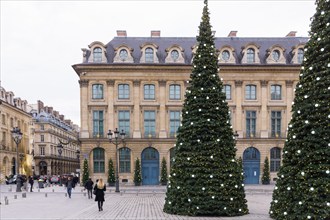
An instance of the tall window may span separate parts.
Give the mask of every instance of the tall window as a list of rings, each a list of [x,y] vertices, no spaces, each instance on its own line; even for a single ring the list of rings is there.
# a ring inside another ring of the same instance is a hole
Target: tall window
[[[246,111],[246,136],[249,137],[255,137],[256,135],[256,111]]]
[[[176,84],[172,85],[170,85],[170,99],[173,100],[180,100],[181,98],[181,86]]]
[[[45,155],[45,146],[39,146],[40,155]]]
[[[245,88],[245,99],[248,100],[256,100],[256,86],[254,85],[247,85]]]
[[[130,172],[131,162],[130,164],[131,158],[130,154],[131,150],[129,148],[125,147],[124,147],[120,149],[119,150],[119,172],[124,173],[130,173]]]
[[[128,110],[121,110],[120,112],[119,110],[118,117],[119,131],[121,132],[123,129],[124,131],[127,137],[128,135],[129,137],[130,129],[130,111]]]
[[[44,125],[42,123],[40,126],[40,130],[44,130]]]
[[[297,55],[298,63],[300,63],[300,65],[303,61],[304,55],[304,50],[300,48],[298,50],[298,57]]]
[[[103,111],[93,111],[93,137],[103,137],[104,132],[104,128],[103,124],[104,122]]]
[[[94,84],[92,87],[92,98],[95,99],[103,99],[103,85],[101,84]]]
[[[94,173],[104,173],[105,171],[105,158],[104,149],[100,148],[94,148],[93,151],[93,161],[94,169]]]
[[[271,136],[274,137],[280,137],[281,135],[281,111],[272,111],[271,114]]]
[[[277,147],[275,147],[271,149],[270,154],[271,152],[270,165],[270,172],[275,172],[279,171],[279,170],[281,163],[281,149]]]
[[[224,94],[225,92],[226,98],[227,100],[231,100],[231,85],[224,85],[223,90]]]
[[[272,85],[271,88],[271,100],[281,100],[281,86],[279,85]]]
[[[180,125],[180,111],[170,111],[170,137],[175,137],[175,136]]]
[[[144,99],[147,100],[154,100],[155,98],[155,86],[151,84],[148,84],[144,85]]]
[[[102,62],[102,49],[98,47],[96,47],[93,51],[93,61],[96,62]]]
[[[153,63],[154,61],[154,51],[151,47],[147,47],[149,48],[146,48],[145,53],[145,62],[148,63]]]
[[[44,136],[45,135],[40,135],[40,141],[43,142],[45,141]]]
[[[129,85],[127,84],[119,84],[118,87],[118,99],[129,99],[129,92],[130,94]]]
[[[247,51],[247,63],[254,63],[255,61],[255,53],[254,49],[250,48],[248,48]]]
[[[156,124],[155,119],[155,111],[144,111],[144,135],[145,137],[149,137],[150,134],[153,137],[155,137],[155,128]]]
[[[5,114],[2,114],[2,125],[6,125],[6,118]]]

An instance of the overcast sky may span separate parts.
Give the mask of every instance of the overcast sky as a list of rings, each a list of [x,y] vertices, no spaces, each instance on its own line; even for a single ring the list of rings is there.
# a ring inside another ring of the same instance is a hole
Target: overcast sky
[[[71,65],[83,62],[81,48],[86,48],[94,41],[100,41],[106,45],[116,34],[116,30],[126,30],[128,36],[139,37],[150,37],[150,30],[161,30],[161,37],[196,37],[202,14],[203,0],[185,1],[174,0],[162,1],[158,0],[148,1],[110,1],[17,1],[1,0],[1,85],[5,90],[14,92],[15,96],[25,100],[31,105],[40,100],[46,105],[51,106],[80,127],[80,94],[78,78]],[[226,37],[231,30],[236,30],[239,37],[283,37],[291,31],[297,31],[297,36],[308,37],[310,18],[314,15],[316,6],[313,0],[258,0],[227,0],[209,0],[209,7],[211,22],[216,37]]]

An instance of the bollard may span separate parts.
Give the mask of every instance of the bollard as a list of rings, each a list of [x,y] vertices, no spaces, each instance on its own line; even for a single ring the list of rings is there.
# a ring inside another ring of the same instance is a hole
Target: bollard
[[[137,191],[136,196],[138,196],[138,192]]]
[[[121,197],[123,194],[123,192],[120,192]]]
[[[65,193],[65,197],[67,197],[67,193]]]
[[[26,198],[26,193],[22,193],[22,198]]]
[[[82,195],[86,196],[86,192]]]
[[[7,198],[5,201],[5,205],[9,205],[9,200]]]
[[[55,192],[54,188],[53,191],[54,192]]]
[[[17,199],[17,195],[14,195],[14,199]]]
[[[47,197],[47,193],[45,193],[45,197]]]
[[[9,190],[9,192],[12,192],[12,187],[10,187]]]
[[[38,189],[38,192],[40,192],[40,189]]]
[[[155,196],[155,191],[153,191],[153,196]]]

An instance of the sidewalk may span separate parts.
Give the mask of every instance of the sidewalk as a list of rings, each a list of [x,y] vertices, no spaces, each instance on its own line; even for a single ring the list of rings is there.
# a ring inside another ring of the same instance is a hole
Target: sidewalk
[[[114,193],[114,187],[108,187],[105,198],[104,211],[99,212],[95,201],[87,198],[86,193],[82,187],[77,186],[72,195],[72,199],[66,197],[66,191],[64,187],[56,186],[44,188],[39,190],[35,188],[33,192],[9,192],[10,186],[15,191],[15,185],[0,185],[0,200],[2,204],[0,206],[0,219],[5,220],[18,220],[23,219],[27,220],[50,219],[62,220],[67,219],[73,220],[80,219],[103,219],[110,220],[114,219],[119,220],[125,219],[154,220],[168,219],[175,220],[184,220],[188,219],[203,220],[241,219],[250,220],[270,220],[268,213],[272,192],[274,185],[246,185],[246,196],[248,203],[250,214],[238,217],[193,217],[170,215],[162,211],[164,203],[166,186],[142,186],[138,187],[130,186],[120,186],[121,193]],[[5,196],[8,198],[9,204],[5,206]],[[26,198],[21,197],[23,193],[26,193]]]

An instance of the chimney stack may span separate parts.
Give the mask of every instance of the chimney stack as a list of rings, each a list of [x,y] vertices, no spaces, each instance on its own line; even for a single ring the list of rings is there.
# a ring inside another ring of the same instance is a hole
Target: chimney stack
[[[297,32],[295,31],[291,31],[285,36],[288,37],[295,37]]]
[[[151,31],[151,37],[160,37],[160,31]]]
[[[228,37],[236,37],[237,36],[237,32],[239,31],[230,31],[230,34],[229,32]]]
[[[117,37],[127,37],[127,35],[126,30],[117,30]]]

